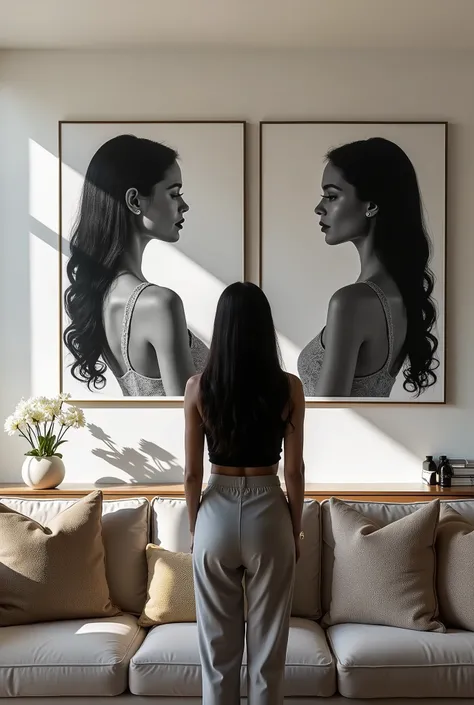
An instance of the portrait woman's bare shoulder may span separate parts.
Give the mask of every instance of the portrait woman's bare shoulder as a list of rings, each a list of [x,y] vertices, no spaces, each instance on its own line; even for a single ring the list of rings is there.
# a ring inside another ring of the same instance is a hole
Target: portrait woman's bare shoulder
[[[337,290],[332,296],[329,302],[326,325],[322,333],[322,341],[325,351],[324,360],[318,385],[319,396],[350,396],[350,392],[356,371],[362,346],[370,336],[370,322],[375,310],[373,293],[369,287],[360,281],[345,286]]]
[[[171,289],[153,284],[149,286],[144,290],[137,303],[136,328],[134,332],[138,341],[143,340],[154,350],[159,368],[165,387],[177,391],[169,391],[168,395],[182,395],[187,381],[195,372],[189,341],[189,332],[187,328],[183,303],[181,297]]]

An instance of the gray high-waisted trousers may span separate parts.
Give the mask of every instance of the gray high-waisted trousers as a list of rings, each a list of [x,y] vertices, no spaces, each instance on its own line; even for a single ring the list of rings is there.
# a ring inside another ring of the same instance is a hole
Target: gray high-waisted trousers
[[[281,705],[283,701],[283,682],[295,569],[295,548],[289,507],[277,476],[235,477],[212,474],[203,495],[195,527],[193,558],[199,649],[202,668],[203,705],[238,705],[240,701],[240,673],[245,634],[243,580],[245,573],[245,589],[248,607],[246,639],[247,651],[247,689],[248,705]]]

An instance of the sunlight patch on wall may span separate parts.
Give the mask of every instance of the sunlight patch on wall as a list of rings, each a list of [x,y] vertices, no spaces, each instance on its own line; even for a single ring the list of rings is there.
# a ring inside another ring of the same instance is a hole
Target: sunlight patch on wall
[[[29,138],[29,214],[56,234],[59,230],[59,159],[33,140]]]
[[[152,241],[148,246],[143,265],[144,276],[151,281],[179,292],[184,304],[185,312],[189,328],[208,345],[210,344],[217,301],[226,284],[197,264],[179,250],[179,245],[174,245],[158,241]]]
[[[329,483],[420,482],[422,457],[408,450],[405,446],[383,431],[355,410],[343,408],[307,408],[306,413],[305,438],[305,457],[313,459],[311,467],[307,467],[307,482]]]
[[[282,331],[277,331],[278,339],[282,360],[285,361],[284,366],[287,372],[297,374],[297,362],[300,351],[299,347],[287,337],[280,332]]]
[[[56,394],[59,390],[59,322],[58,318],[59,302],[58,277],[58,256],[56,251],[34,234],[29,232],[29,241],[30,275],[31,366],[31,394]]]

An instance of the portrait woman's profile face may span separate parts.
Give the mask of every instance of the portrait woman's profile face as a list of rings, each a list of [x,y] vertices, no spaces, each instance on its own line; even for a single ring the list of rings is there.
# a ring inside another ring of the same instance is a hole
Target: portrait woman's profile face
[[[360,200],[357,195],[356,189],[344,179],[342,172],[329,161],[324,170],[321,183],[322,191],[321,200],[315,209],[315,213],[320,217],[319,223],[327,244],[335,245],[351,241],[364,236],[369,232],[371,221],[367,216],[367,212],[373,212],[375,205]]]
[[[184,215],[190,208],[183,198],[181,169],[176,160],[165,173],[164,178],[153,187],[151,195],[147,197],[141,196],[136,189],[131,188],[127,192],[125,198],[128,208],[139,217],[140,227],[144,235],[152,239],[158,239],[165,242],[173,243],[179,240],[181,230],[184,224]]]

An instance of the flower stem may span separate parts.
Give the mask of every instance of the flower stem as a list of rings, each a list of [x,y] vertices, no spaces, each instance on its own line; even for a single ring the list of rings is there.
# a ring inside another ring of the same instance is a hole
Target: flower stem
[[[35,431],[33,427],[28,423],[27,426],[29,435],[31,436],[30,441],[32,445],[33,449],[34,448],[39,444],[39,440],[36,437]]]
[[[33,449],[34,449],[34,445],[30,437],[26,435],[25,434],[22,430],[18,428],[18,432],[28,441]]]

